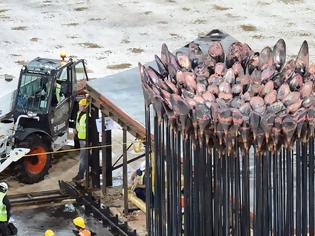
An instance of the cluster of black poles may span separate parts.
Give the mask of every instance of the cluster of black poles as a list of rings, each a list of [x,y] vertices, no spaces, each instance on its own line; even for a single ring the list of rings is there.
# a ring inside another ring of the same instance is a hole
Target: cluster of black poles
[[[147,223],[148,235],[306,235],[314,235],[315,217],[314,175],[315,171],[314,156],[314,139],[312,138],[307,142],[296,141],[292,147],[287,149],[283,148],[273,153],[269,151],[259,152],[253,147],[247,152],[242,151],[237,144],[232,155],[220,154],[216,147],[207,145],[206,140],[195,139],[193,135],[188,136],[178,127],[173,127],[167,117],[160,118],[154,109],[146,106],[146,130],[148,134],[154,133],[154,137],[148,135],[146,142],[147,146],[146,153],[147,176],[146,181],[147,209]]]
[[[159,71],[139,65],[145,101],[146,150],[146,217],[148,235],[160,236],[167,235],[246,235],[314,235],[315,221],[315,193],[314,188],[315,172],[313,123],[315,106],[313,78],[314,70],[309,68],[307,43],[303,43],[298,57],[285,65],[285,52],[285,46],[277,47],[273,50],[263,50],[260,55],[248,53],[247,47],[234,44],[234,49],[230,47],[224,66],[235,65],[235,76],[239,76],[241,82],[231,83],[236,87],[244,82],[253,91],[247,100],[236,93],[236,97],[247,102],[249,112],[245,112],[230,101],[232,92],[226,92],[227,82],[222,80],[229,80],[228,71],[224,76],[216,74],[222,66],[223,62],[216,63],[212,72],[218,80],[219,94],[215,94],[208,72],[212,62],[212,52],[222,54],[224,49],[219,45],[210,46],[208,58],[191,46],[189,55],[181,53],[175,56],[168,51],[166,46],[162,46],[161,58],[155,57]],[[262,94],[254,89],[258,86],[268,88],[269,82],[281,90],[271,102],[267,99],[260,104],[258,98]],[[297,101],[291,95],[298,94],[298,104],[293,107],[272,106],[284,90],[292,105]],[[272,73],[264,83],[260,80],[270,69]],[[245,75],[238,75],[242,71],[243,61],[246,69]],[[257,67],[250,74],[248,68],[255,65]],[[256,72],[263,71],[257,78],[252,77]],[[287,89],[280,89],[283,84],[287,84]],[[292,74],[300,77],[299,83]],[[226,63],[230,57],[233,63]],[[208,78],[208,82],[204,82],[204,78]],[[257,58],[259,63],[254,63]],[[307,80],[310,86],[306,85]]]

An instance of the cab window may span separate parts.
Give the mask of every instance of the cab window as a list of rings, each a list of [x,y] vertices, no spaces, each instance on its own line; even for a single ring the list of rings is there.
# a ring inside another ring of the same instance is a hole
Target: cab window
[[[83,80],[87,80],[86,71],[85,73],[85,68],[82,61],[78,62],[75,66],[75,70],[76,78],[77,81]]]
[[[45,76],[28,74],[22,74],[21,81],[19,89],[18,89],[16,105],[16,109],[23,112],[30,111],[37,113],[41,113],[45,112],[47,108],[50,90],[51,83],[51,79]]]

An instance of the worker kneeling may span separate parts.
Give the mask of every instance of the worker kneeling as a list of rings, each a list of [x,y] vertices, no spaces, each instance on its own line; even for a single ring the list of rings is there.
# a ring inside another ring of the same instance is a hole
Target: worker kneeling
[[[73,223],[75,226],[77,230],[73,230],[74,234],[78,236],[90,236],[92,235],[91,230],[90,232],[87,228],[86,230],[86,225],[84,219],[81,217],[75,217],[77,218],[73,219]]]
[[[145,164],[144,160],[141,164],[140,168],[138,169],[132,174],[131,179],[131,190],[134,191],[137,197],[144,201],[146,200],[146,196],[145,181]]]

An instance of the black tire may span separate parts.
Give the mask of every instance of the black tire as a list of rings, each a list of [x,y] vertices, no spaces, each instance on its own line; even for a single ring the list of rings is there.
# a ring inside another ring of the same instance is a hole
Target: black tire
[[[26,156],[21,159],[17,164],[17,176],[20,182],[29,184],[36,183],[44,179],[44,176],[48,174],[48,170],[51,165],[52,154],[47,154],[47,152],[51,152],[51,146],[50,142],[48,138],[44,138],[38,134],[34,134],[29,136],[19,144],[19,148],[20,147],[30,148],[31,150],[29,154],[34,154],[39,153],[39,155],[31,156]]]

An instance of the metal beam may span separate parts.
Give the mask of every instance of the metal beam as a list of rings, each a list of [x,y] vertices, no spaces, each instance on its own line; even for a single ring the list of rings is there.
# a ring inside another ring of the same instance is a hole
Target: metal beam
[[[124,213],[127,214],[128,214],[129,211],[128,206],[128,181],[127,176],[128,178],[127,165],[127,131],[125,127],[123,129],[123,182],[124,200]]]
[[[110,227],[111,231],[114,235],[131,236],[137,236],[136,230],[131,230],[128,226],[126,222],[119,221],[118,216],[113,216],[110,211],[109,208],[105,208],[101,206],[99,202],[94,199],[90,193],[89,193],[83,188],[79,186],[75,186],[72,184],[63,181],[59,181],[59,185],[62,192],[69,194],[72,197],[76,199],[78,203],[84,205],[87,214],[93,213],[92,214],[95,218],[102,221],[105,227]]]

